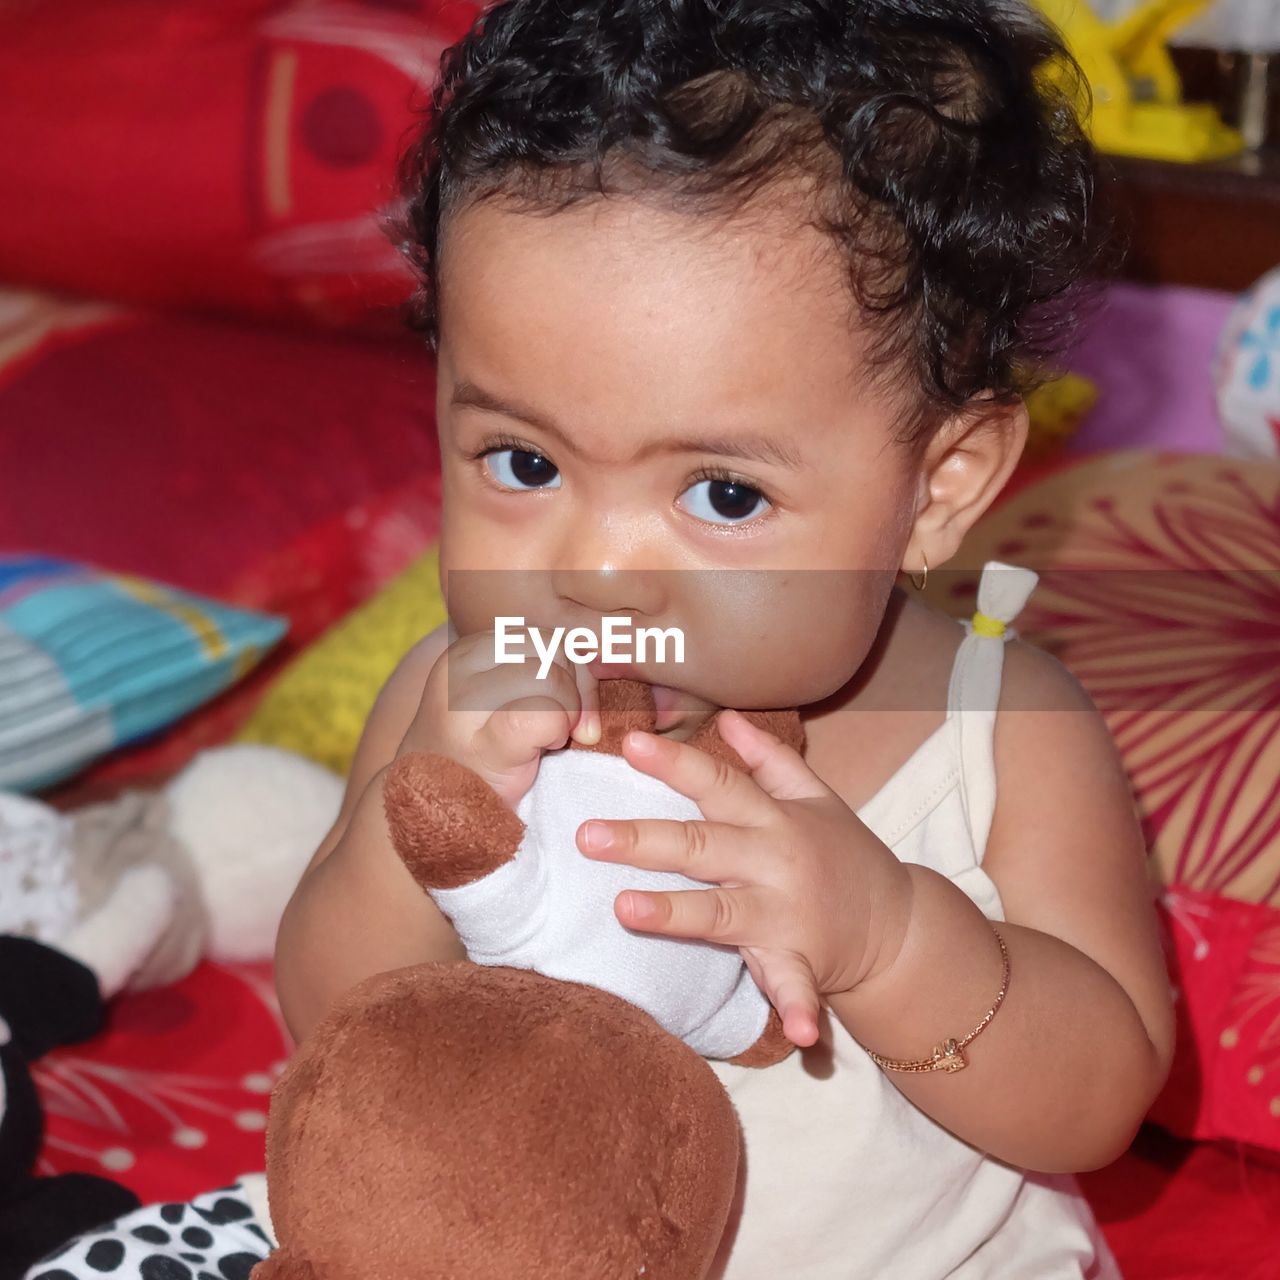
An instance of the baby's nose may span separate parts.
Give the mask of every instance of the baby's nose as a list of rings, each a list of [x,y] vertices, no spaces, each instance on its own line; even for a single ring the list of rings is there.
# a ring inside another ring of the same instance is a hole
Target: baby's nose
[[[662,570],[620,569],[607,564],[597,569],[579,569],[555,570],[552,575],[552,586],[558,600],[596,616],[614,615],[651,617],[660,612],[664,598]]]
[[[664,527],[640,502],[628,503],[624,495],[615,502],[578,504],[562,508],[555,535],[553,590],[557,598],[569,606],[597,616],[610,614],[655,616],[668,604],[674,575],[670,564],[671,548],[666,544]]]

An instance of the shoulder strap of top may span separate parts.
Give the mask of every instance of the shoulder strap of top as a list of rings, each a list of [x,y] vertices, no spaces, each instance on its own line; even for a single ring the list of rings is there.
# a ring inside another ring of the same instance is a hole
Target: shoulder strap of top
[[[967,633],[957,652],[949,683],[947,716],[954,722],[959,756],[961,798],[977,858],[981,860],[992,823],[996,798],[996,780],[994,756],[994,728],[1002,678],[1005,642],[1018,634],[1009,626],[1024,606],[1039,578],[1032,570],[993,561],[985,563],[978,586],[977,611],[962,624]]]

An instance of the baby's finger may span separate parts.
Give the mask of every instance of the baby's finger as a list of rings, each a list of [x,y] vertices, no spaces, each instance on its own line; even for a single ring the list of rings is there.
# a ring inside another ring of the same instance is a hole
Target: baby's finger
[[[602,725],[599,706],[598,679],[590,672],[588,663],[571,663],[572,671],[579,693],[581,711],[574,726],[572,738],[585,745],[595,745],[600,741],[602,734]]]
[[[702,939],[733,946],[743,945],[749,937],[760,938],[760,923],[763,913],[756,893],[748,887],[719,888],[661,892],[628,890],[620,893],[615,901],[615,913],[623,926],[673,937]]]
[[[758,878],[756,871],[761,851],[754,829],[701,820],[635,819],[611,821],[592,819],[580,825],[577,835],[578,847],[589,857],[651,870],[676,872],[697,880],[715,883],[750,882]]]
[[[787,956],[764,969],[768,984],[767,995],[782,1019],[782,1029],[789,1041],[803,1048],[818,1041],[818,988],[808,967],[799,956]]]
[[[574,662],[562,648],[558,647],[550,655],[550,661],[545,676],[536,677],[537,690],[563,703],[569,716],[572,738],[585,745],[595,745],[601,737],[598,697],[595,678],[588,669],[588,664]],[[535,673],[539,668],[539,660],[528,664]]]
[[[637,730],[629,733],[623,739],[624,757],[635,767],[659,779],[696,803],[707,819],[744,826],[764,826],[775,816],[777,806],[752,777],[690,744]]]
[[[811,970],[802,957],[786,952],[756,952],[757,964],[748,966],[782,1019],[784,1034],[797,1046],[806,1047],[815,1043],[819,1034],[818,1020],[820,1004]]]
[[[450,678],[447,691],[448,705],[452,708],[490,713],[521,698],[543,696],[561,703],[570,715],[576,717],[579,709],[578,689],[574,674],[564,665],[551,664],[544,676],[539,676],[536,662],[528,659],[517,663],[503,663],[468,671],[461,667]]]
[[[547,695],[536,695],[517,699],[495,710],[476,734],[473,747],[476,757],[485,768],[501,773],[526,765],[540,758],[543,751],[560,748],[567,742],[573,718],[561,702]]]
[[[736,750],[750,769],[755,780],[772,797],[782,800],[822,798],[830,794],[830,789],[815,774],[798,751],[735,710],[727,709],[717,715],[716,727],[725,741]]]

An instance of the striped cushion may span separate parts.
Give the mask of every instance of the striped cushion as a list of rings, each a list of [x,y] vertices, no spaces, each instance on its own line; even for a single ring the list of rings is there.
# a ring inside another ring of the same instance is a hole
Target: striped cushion
[[[65,778],[114,747],[148,737],[233,684],[285,633],[284,619],[227,607],[173,588],[56,559],[28,556],[0,556],[0,787],[30,791]]]

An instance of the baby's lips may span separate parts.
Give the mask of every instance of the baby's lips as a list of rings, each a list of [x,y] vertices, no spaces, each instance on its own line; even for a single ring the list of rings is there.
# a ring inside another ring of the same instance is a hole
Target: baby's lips
[[[597,679],[625,678],[634,679],[644,679],[636,665],[626,662],[610,662],[597,657],[587,664],[587,671]]]
[[[655,732],[661,732],[671,727],[679,720],[680,700],[677,691],[667,686],[652,685],[655,707]]]

